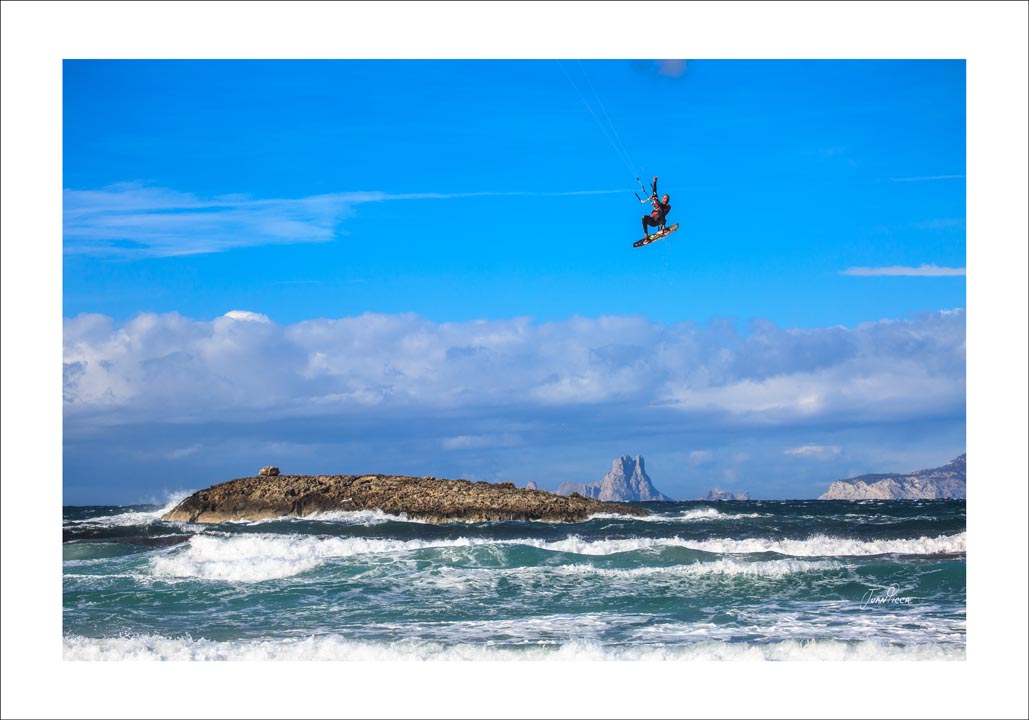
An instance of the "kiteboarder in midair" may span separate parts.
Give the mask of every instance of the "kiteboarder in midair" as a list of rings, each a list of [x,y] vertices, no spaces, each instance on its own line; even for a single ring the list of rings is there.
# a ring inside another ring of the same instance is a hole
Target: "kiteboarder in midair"
[[[654,176],[652,184],[652,193],[648,199],[651,200],[654,210],[648,215],[642,216],[643,241],[647,239],[649,234],[648,227],[658,227],[660,232],[665,232],[666,218],[671,211],[670,198],[668,194],[664,194],[658,201],[657,187],[658,177]]]

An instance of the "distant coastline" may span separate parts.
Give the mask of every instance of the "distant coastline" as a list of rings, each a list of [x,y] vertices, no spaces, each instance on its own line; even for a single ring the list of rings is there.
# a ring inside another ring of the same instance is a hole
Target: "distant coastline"
[[[833,482],[827,491],[820,496],[818,500],[913,500],[936,499],[964,499],[966,495],[966,453],[940,467],[903,473],[868,474]]]

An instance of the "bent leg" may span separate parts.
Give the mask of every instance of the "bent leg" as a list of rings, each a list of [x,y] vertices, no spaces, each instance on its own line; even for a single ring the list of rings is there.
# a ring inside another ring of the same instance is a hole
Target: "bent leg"
[[[643,215],[642,218],[642,224],[644,236],[645,237],[649,236],[649,232],[648,227],[656,227],[660,225],[660,224],[653,216],[649,215]]]

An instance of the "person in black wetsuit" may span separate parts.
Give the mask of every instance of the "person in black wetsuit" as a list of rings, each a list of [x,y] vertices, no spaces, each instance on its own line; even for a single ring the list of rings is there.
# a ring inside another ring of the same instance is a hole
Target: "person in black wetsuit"
[[[642,216],[642,227],[644,235],[643,239],[647,239],[649,235],[648,227],[658,227],[661,232],[665,231],[666,217],[671,212],[670,195],[664,194],[658,201],[657,189],[658,177],[654,176],[652,186],[652,193],[650,197],[654,210],[648,215]]]

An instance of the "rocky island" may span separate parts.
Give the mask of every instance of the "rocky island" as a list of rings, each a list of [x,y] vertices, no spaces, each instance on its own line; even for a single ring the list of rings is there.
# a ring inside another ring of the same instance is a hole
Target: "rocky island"
[[[376,510],[434,523],[456,521],[473,522],[519,520],[533,520],[557,522],[579,522],[598,512],[646,516],[648,511],[629,505],[605,502],[575,494],[563,497],[545,491],[514,487],[514,483],[496,483],[389,475],[280,475],[275,467],[265,467],[258,476],[237,478],[194,493],[161,517],[165,521],[209,523],[244,520],[251,521],[288,516],[301,517],[332,511]]]
[[[696,499],[703,501],[750,501],[752,498],[748,492],[733,492],[719,488],[715,488]]]

